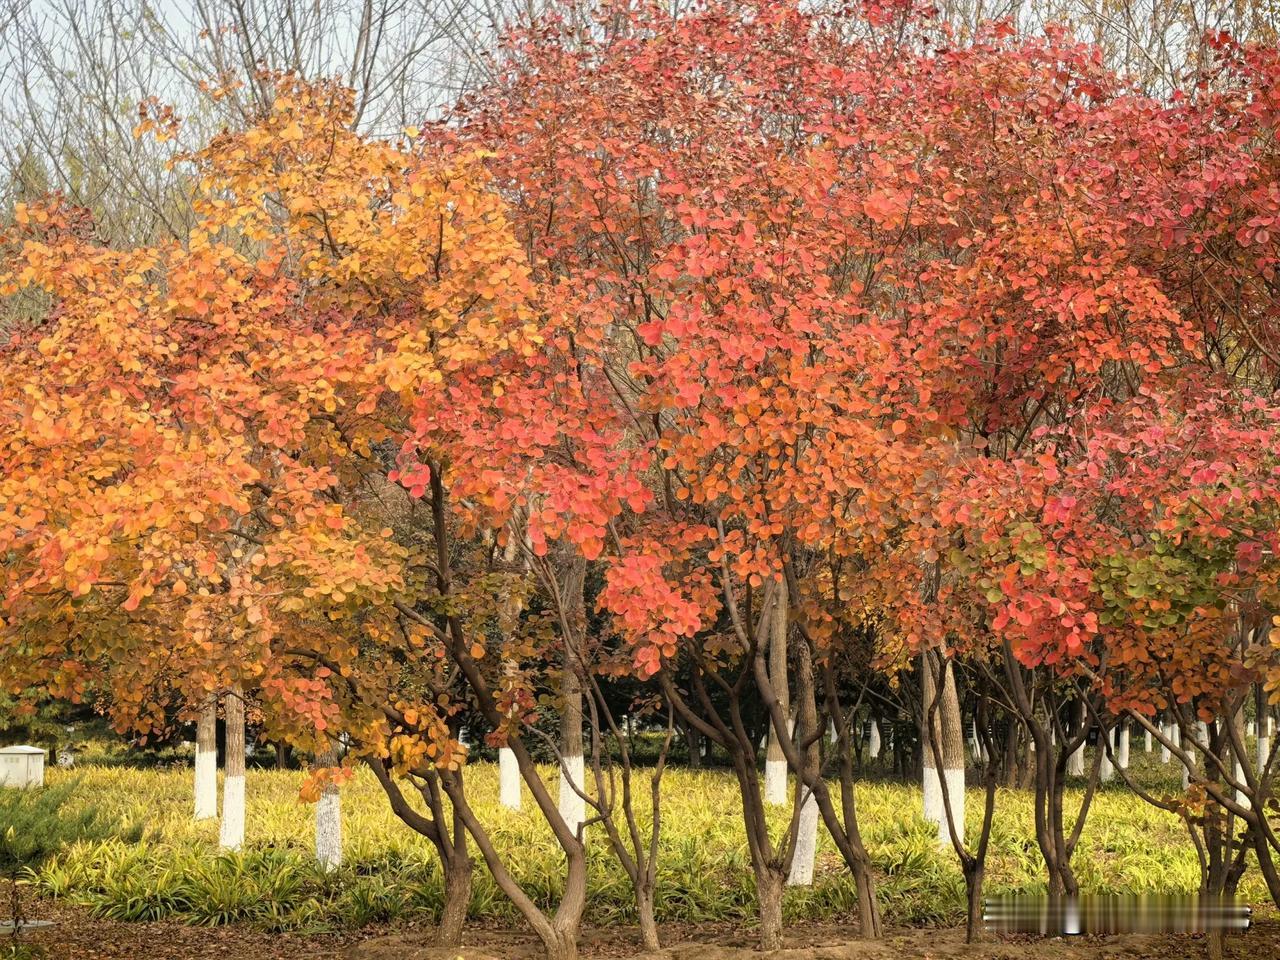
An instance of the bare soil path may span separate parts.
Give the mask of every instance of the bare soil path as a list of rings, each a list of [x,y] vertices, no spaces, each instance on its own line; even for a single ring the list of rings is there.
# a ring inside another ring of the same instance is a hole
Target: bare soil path
[[[30,915],[56,921],[56,925],[26,934],[21,942],[45,960],[456,960],[541,960],[537,940],[526,931],[479,926],[468,931],[465,948],[442,951],[430,945],[430,929],[399,928],[391,932],[377,928],[347,934],[272,934],[244,927],[199,928],[172,922],[141,924],[94,920],[81,910],[56,904],[36,903]],[[754,930],[733,924],[664,927],[662,960],[854,960],[1184,960],[1207,958],[1206,942],[1199,937],[1142,935],[1046,939],[1004,936],[976,944],[964,944],[962,929],[895,929],[879,943],[858,942],[853,926],[802,924],[789,929],[786,949],[766,955],[754,950]],[[1280,920],[1263,920],[1246,934],[1226,938],[1224,956],[1230,960],[1280,960]],[[639,960],[634,929],[620,927],[584,931],[581,955],[586,960]],[[0,938],[0,960],[7,957],[8,942]]]

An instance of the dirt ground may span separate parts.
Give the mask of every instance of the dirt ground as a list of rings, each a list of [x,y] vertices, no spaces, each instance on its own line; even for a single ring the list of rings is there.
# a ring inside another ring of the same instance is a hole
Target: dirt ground
[[[55,920],[55,925],[25,934],[22,942],[46,960],[457,960],[538,960],[542,955],[535,937],[524,931],[479,926],[468,931],[464,948],[442,951],[430,945],[430,929],[367,930],[356,934],[269,934],[242,927],[198,928],[177,923],[129,924],[93,920],[82,911],[51,904],[35,904],[31,916]],[[665,948],[658,956],[667,960],[833,960],[1177,960],[1209,957],[1203,938],[1147,935],[1075,938],[1002,937],[965,945],[962,929],[896,929],[878,943],[858,942],[854,927],[805,924],[789,928],[786,949],[766,955],[754,950],[754,930],[738,925],[667,926],[662,931]],[[1259,921],[1248,933],[1226,938],[1224,957],[1236,960],[1280,960],[1280,920]],[[580,950],[583,960],[639,959],[634,929],[619,927],[584,931]],[[6,940],[0,938],[0,960],[9,956]]]

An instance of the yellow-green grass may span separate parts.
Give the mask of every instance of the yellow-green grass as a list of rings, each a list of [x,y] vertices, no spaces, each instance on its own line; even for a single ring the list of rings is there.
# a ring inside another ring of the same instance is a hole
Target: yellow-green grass
[[[439,907],[441,878],[432,847],[393,816],[376,781],[364,770],[341,790],[345,865],[333,875],[322,874],[311,864],[312,808],[298,799],[301,773],[252,769],[248,774],[246,846],[241,854],[219,855],[216,821],[192,822],[191,771],[90,767],[48,774],[52,787],[69,777],[79,782],[62,810],[68,817],[84,806],[97,807],[99,821],[141,841],[78,840],[32,871],[45,893],[82,902],[104,916],[137,920],[174,916],[201,923],[248,921],[274,928],[346,927],[412,918],[430,920]],[[754,888],[735,781],[728,772],[670,769],[664,779],[658,903],[659,920],[693,922],[753,918]],[[892,783],[864,783],[857,793],[863,835],[879,873],[884,913],[891,923],[952,923],[963,913],[963,885],[953,853],[937,848],[935,829],[920,819],[920,790]],[[1098,793],[1074,861],[1083,889],[1096,892],[1194,891],[1199,881],[1196,857],[1181,821],[1117,786]],[[467,767],[468,792],[512,872],[542,904],[552,905],[559,892],[562,856],[526,790],[522,813],[499,805],[496,766],[478,762]],[[1033,831],[1032,797],[1027,791],[999,791],[987,877],[988,893],[1043,889],[1041,862]],[[788,891],[785,909],[789,920],[844,917],[854,910],[854,887],[830,839],[820,829],[819,865],[813,887]],[[629,922],[633,915],[630,886],[597,825],[590,833],[589,923]],[[476,919],[515,920],[517,915],[480,864],[470,911]],[[966,805],[970,837],[978,831],[982,796],[971,790]],[[1241,893],[1260,904],[1266,895],[1255,872],[1249,873]],[[788,811],[779,807],[772,818],[781,831]],[[1067,807],[1074,809],[1080,795],[1070,792]]]

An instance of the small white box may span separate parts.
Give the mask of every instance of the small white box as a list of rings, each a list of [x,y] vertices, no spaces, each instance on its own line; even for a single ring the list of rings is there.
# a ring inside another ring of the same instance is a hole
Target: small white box
[[[43,787],[46,750],[26,745],[0,747],[0,786],[22,789]]]

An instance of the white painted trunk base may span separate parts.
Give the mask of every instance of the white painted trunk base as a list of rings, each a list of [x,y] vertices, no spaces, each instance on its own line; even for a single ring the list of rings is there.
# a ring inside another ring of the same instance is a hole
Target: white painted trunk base
[[[521,809],[521,778],[517,759],[513,751],[507,747],[501,747],[499,751],[500,783],[500,802],[506,808],[517,811]]]
[[[1118,767],[1124,769],[1128,769],[1130,762],[1130,728],[1126,725],[1121,727],[1117,735],[1116,762]]]
[[[1144,752],[1148,753],[1152,752],[1153,746],[1153,737],[1152,733],[1149,729],[1144,731]]]
[[[571,832],[576,834],[586,819],[586,803],[578,791],[585,792],[584,765],[584,757],[578,756],[564,756],[561,768],[558,807],[561,816]]]
[[[1072,752],[1068,758],[1066,770],[1068,776],[1083,776],[1085,773],[1085,766],[1084,743]]]
[[[816,854],[818,823],[820,814],[816,801],[811,792],[806,791],[807,795],[801,808],[796,846],[787,882],[787,886],[810,886],[813,881]]]
[[[1184,762],[1182,772],[1182,787],[1184,791],[1188,789],[1190,784],[1190,770]],[[1182,746],[1181,735],[1181,727],[1174,730],[1173,740],[1176,745]],[[1188,746],[1186,751],[1193,759],[1195,755],[1194,746]]]
[[[337,787],[331,786],[325,789],[316,805],[315,816],[315,853],[317,861],[325,871],[336,869],[342,863],[341,799]]]
[[[1103,752],[1100,769],[1100,782],[1106,783],[1113,779],[1114,775],[1114,768],[1111,756],[1109,756],[1105,744],[1100,741],[1098,747],[1099,750]],[[1113,728],[1108,735],[1112,755],[1114,755],[1116,743],[1116,732]]]
[[[938,844],[948,848],[952,846],[941,782],[936,767],[924,766],[923,771],[923,806],[925,819],[938,827]],[[964,839],[965,782],[964,770],[952,768],[944,771],[950,808],[957,835],[962,843]]]
[[[868,746],[868,754],[871,759],[875,759],[879,756],[882,744],[880,731],[877,722],[873,720],[870,727]]]
[[[1160,760],[1162,764],[1168,764],[1171,759],[1171,749],[1162,742],[1160,749]],[[1161,731],[1165,739],[1174,740],[1174,728],[1169,725],[1161,724]]]
[[[1075,750],[1071,751],[1071,755],[1066,758],[1066,776],[1073,777],[1084,777],[1084,750],[1083,746],[1078,746]]]
[[[1236,801],[1246,808],[1250,807],[1247,791],[1237,788],[1235,792],[1235,797]],[[1246,780],[1243,766],[1238,760],[1235,765],[1235,779],[1238,784],[1246,785]]]
[[[765,802],[772,805],[783,805],[787,803],[787,795],[788,765],[784,758],[783,760],[766,760],[765,767]]]
[[[217,754],[216,747],[212,750],[202,750],[197,746],[194,765],[194,819],[198,821],[217,818],[217,808]]]
[[[1265,767],[1271,751],[1270,737],[1263,735],[1258,738],[1256,746],[1256,769],[1260,777]]]
[[[223,787],[223,812],[220,833],[220,847],[225,850],[239,850],[243,845],[245,833],[245,780],[243,776],[225,776]]]

